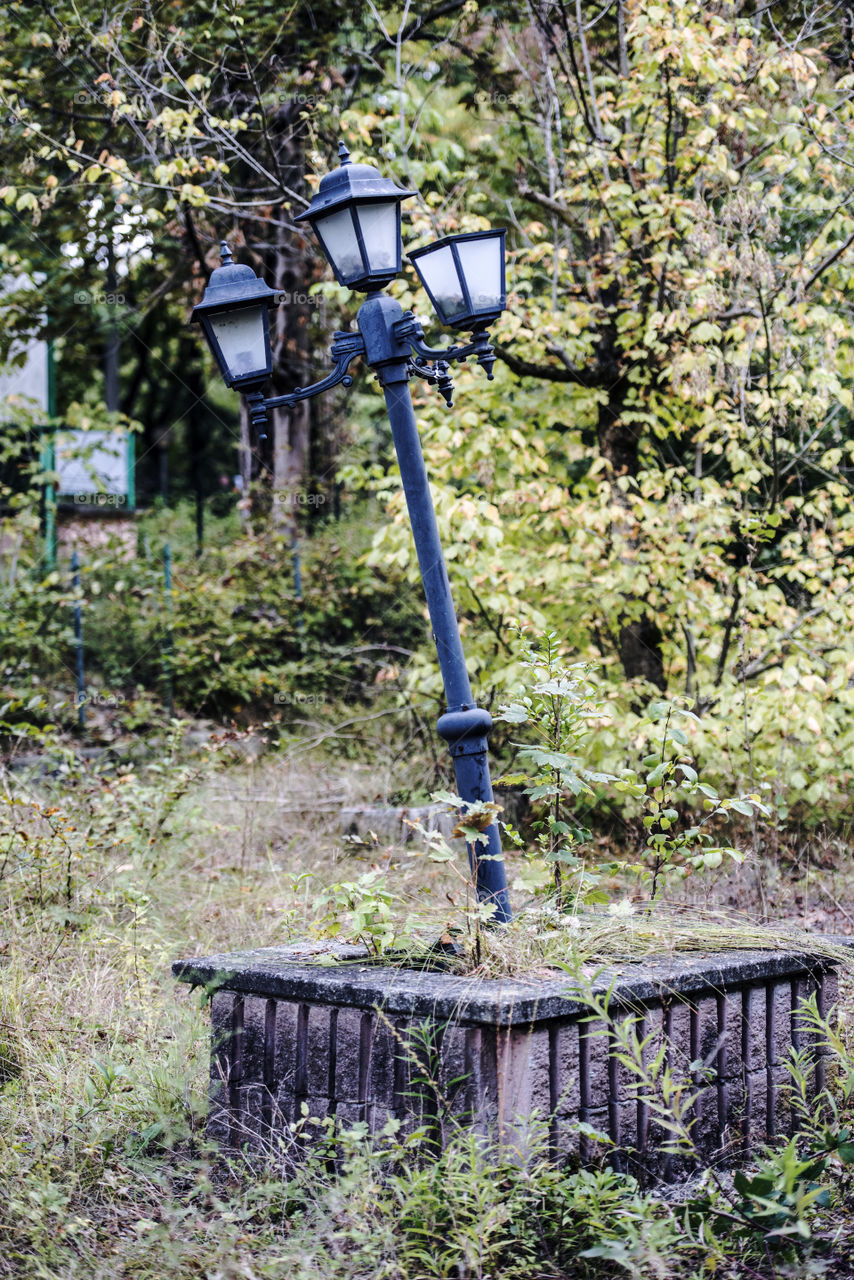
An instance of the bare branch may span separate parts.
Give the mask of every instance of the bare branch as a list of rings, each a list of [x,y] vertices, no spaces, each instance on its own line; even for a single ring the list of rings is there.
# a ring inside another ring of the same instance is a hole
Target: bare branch
[[[803,289],[808,290],[833,263],[839,259],[842,255],[854,242],[854,232],[852,232],[843,243],[843,244],[825,258],[806,283]]]
[[[607,385],[604,375],[597,370],[580,370],[565,362],[562,368],[554,365],[540,365],[520,357],[503,345],[495,345],[495,351],[514,373],[521,377],[530,377],[591,388],[603,387]],[[550,347],[546,349],[563,359],[569,360],[559,348]]]

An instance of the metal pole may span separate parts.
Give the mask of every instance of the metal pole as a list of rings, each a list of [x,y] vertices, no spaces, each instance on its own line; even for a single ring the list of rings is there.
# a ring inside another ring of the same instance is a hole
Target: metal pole
[[[447,742],[454,764],[458,795],[467,803],[493,801],[493,796],[487,756],[487,736],[493,722],[488,712],[475,704],[470,684],[410,392],[408,349],[396,338],[393,325],[402,317],[402,310],[395,300],[380,293],[370,296],[360,309],[358,321],[365,343],[368,361],[376,368],[382,382],[448,707],[437,723],[438,732]],[[498,826],[494,821],[484,832],[487,842],[467,845],[475,881],[479,901],[493,904],[495,921],[508,922],[512,917]]]
[[[201,486],[201,482],[197,474],[196,481],[195,496],[196,538],[196,548],[195,553],[196,557],[200,557],[204,549],[204,498]]]
[[[385,387],[385,397],[422,579],[447,700],[449,707],[472,706],[473,697],[429,487],[429,483],[408,384],[402,381]]]
[[[57,526],[56,496],[54,484],[44,485],[45,541],[45,562],[47,571],[51,572],[56,568],[57,558]],[[53,419],[56,415],[56,398],[54,345],[52,340],[47,342],[47,410],[49,418]],[[40,466],[42,471],[55,471],[55,434],[53,428],[49,426],[42,434],[41,455]]]
[[[73,587],[75,592],[75,598],[73,612],[76,658],[77,693],[78,709],[78,720],[81,728],[85,728],[86,721],[85,708],[86,696],[84,672],[84,660],[82,630],[82,616],[79,598],[80,584],[79,562],[76,548],[73,549],[71,562]]]
[[[54,485],[50,483],[40,484],[39,508],[40,534],[42,541],[42,569],[45,574],[55,570],[57,554],[56,499]],[[55,472],[55,442],[54,427],[46,425],[36,427],[39,451],[39,469],[42,474]],[[52,364],[52,345],[48,346],[48,395],[49,413],[53,417],[54,411]]]
[[[172,578],[171,549],[169,543],[164,543],[163,555],[165,600],[165,606],[167,621],[162,656],[164,680],[166,691],[168,708],[170,717],[174,716],[173,682],[170,656],[173,648],[172,625]]]
[[[291,546],[293,573],[294,592],[296,607],[296,624],[299,640],[300,650],[304,650],[305,640],[305,629],[303,613],[303,599],[300,552],[298,534],[295,528],[293,533]]]
[[[105,399],[106,407],[109,412],[118,412],[120,408],[120,342],[119,331],[116,319],[116,298],[117,282],[113,230],[111,226],[108,231],[107,253],[108,257],[106,281],[107,302],[110,317],[107,326],[104,358],[105,380]]]
[[[300,555],[298,537],[294,534],[292,542],[292,556],[293,570],[294,592],[297,601],[301,603],[302,599],[302,587]]]

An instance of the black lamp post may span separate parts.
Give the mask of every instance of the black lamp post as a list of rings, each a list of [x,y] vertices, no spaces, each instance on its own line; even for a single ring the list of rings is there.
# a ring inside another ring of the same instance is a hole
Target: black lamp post
[[[281,396],[265,398],[261,388],[272,372],[268,309],[276,295],[246,266],[234,266],[227,245],[223,244],[223,266],[214,271],[202,301],[194,310],[192,319],[200,321],[227,384],[246,393],[253,425],[264,435],[269,410],[296,404],[340,383],[350,386],[349,364],[360,355],[376,372],[384,391],[447,701],[437,726],[453,757],[458,793],[466,804],[493,800],[487,757],[487,736],[492,723],[489,713],[474,703],[408,384],[416,373],[435,385],[450,407],[453,389],[448,363],[475,357],[491,379],[495,359],[485,330],[505,306],[504,232],[499,230],[450,237],[409,255],[443,323],[472,335],[467,343],[437,350],[424,345],[422,323],[381,290],[401,271],[401,201],[416,193],[397,188],[371,165],[352,164],[344,144],[340,146],[341,167],[324,177],[307,210],[296,219],[309,221],[340,284],[368,294],[357,315],[358,333],[336,332],[330,349],[335,369],[322,381]],[[493,822],[484,833],[484,842],[467,846],[480,901],[491,904],[495,921],[509,922],[511,911],[498,826]]]

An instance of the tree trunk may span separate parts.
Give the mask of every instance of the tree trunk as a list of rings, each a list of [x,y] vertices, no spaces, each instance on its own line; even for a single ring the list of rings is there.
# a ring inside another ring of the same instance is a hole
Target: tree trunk
[[[624,475],[635,477],[638,471],[639,438],[635,424],[623,422],[622,417],[628,384],[616,355],[616,332],[609,326],[604,332],[598,348],[600,366],[605,372],[604,382],[607,387],[607,399],[600,404],[598,416],[598,439],[600,452],[610,465],[613,477]],[[655,620],[647,615],[638,619],[622,621],[618,639],[620,657],[626,679],[644,679],[663,691],[666,687],[662,646],[663,637]],[[612,491],[618,504],[626,506],[626,497],[615,484]]]
[[[304,484],[309,446],[309,426],[311,418],[309,402],[305,401],[296,405],[290,410],[276,410],[273,414],[273,463],[271,516],[274,528],[280,531],[295,532],[297,507]]]
[[[624,671],[628,679],[642,678],[664,691],[666,684],[661,646],[663,637],[655,619],[645,616],[639,619],[625,623],[619,632],[619,652]]]

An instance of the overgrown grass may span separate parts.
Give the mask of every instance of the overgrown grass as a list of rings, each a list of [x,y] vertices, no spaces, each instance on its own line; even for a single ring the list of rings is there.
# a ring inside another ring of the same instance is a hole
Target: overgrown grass
[[[466,1133],[437,1161],[417,1160],[393,1133],[371,1150],[358,1131],[298,1169],[274,1151],[268,1164],[223,1158],[204,1139],[209,1029],[199,998],[173,983],[167,966],[175,956],[290,940],[315,920],[316,887],[351,877],[372,865],[386,866],[417,904],[426,885],[455,892],[448,868],[383,849],[344,850],[336,832],[341,800],[373,799],[379,780],[363,769],[331,773],[318,758],[280,757],[256,765],[227,761],[223,750],[189,760],[175,739],[155,768],[99,774],[69,764],[57,777],[3,777],[0,898],[0,1276],[92,1280],[373,1279],[584,1277],[768,1277],[854,1274],[848,1242],[854,1235],[851,1177],[841,1136],[853,1126],[854,1060],[847,1021],[836,1046],[838,1066],[824,1110],[807,1119],[797,1157],[808,1171],[797,1174],[785,1152],[772,1158],[771,1192],[788,1232],[751,1218],[751,1198],[720,1177],[693,1185],[694,1208],[606,1169],[561,1169],[536,1152],[521,1166],[486,1152]],[[650,946],[652,923],[603,920],[586,940],[587,954],[602,958],[633,928],[636,949]],[[810,1181],[826,1194],[803,1204]]]
[[[740,950],[781,950],[824,956],[845,968],[854,964],[853,950],[842,941],[794,927],[754,925],[717,916],[690,915],[660,906],[648,914],[641,909],[631,915],[609,915],[605,913],[559,917],[549,908],[538,907],[519,914],[507,929],[482,931],[476,955],[471,944],[468,949],[469,962],[482,976],[531,975],[599,966],[619,970],[624,964],[656,956]]]

